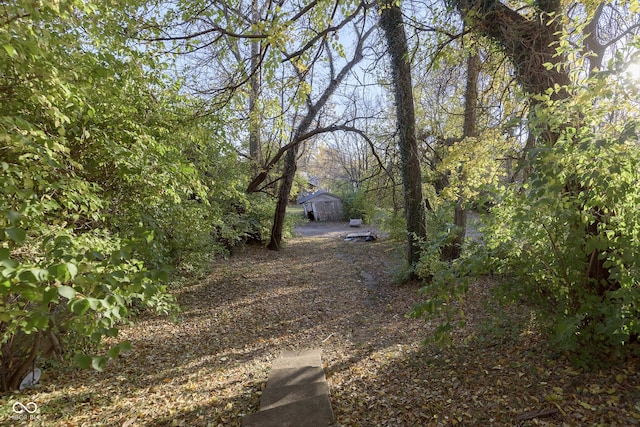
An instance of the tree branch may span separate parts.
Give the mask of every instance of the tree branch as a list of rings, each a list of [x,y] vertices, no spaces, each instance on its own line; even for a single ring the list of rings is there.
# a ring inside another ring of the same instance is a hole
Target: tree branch
[[[279,149],[268,163],[264,165],[263,170],[251,181],[246,190],[248,193],[255,192],[262,182],[267,178],[268,174],[275,166],[286,152],[311,137],[322,132],[306,132],[317,116],[318,112],[327,102],[344,79],[353,68],[363,57],[363,46],[364,42],[372,33],[376,27],[372,26],[360,37],[356,46],[353,58],[345,65],[334,79],[332,79],[328,86],[318,100],[314,104],[309,103],[307,114],[303,118],[295,131],[290,142]]]

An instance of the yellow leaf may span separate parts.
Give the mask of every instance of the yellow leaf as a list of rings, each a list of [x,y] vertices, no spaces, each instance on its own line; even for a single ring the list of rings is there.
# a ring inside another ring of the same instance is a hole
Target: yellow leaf
[[[578,401],[578,404],[584,408],[589,410],[593,410],[594,408],[593,406],[587,403],[582,401]]]

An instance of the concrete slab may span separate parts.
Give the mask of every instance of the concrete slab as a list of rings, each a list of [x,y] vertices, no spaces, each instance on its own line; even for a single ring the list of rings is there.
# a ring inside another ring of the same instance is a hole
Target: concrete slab
[[[274,407],[284,405],[301,400],[322,395],[329,395],[329,389],[326,382],[315,382],[317,383],[302,384],[270,388],[267,388],[263,391],[260,402],[260,411],[270,409]]]
[[[319,355],[312,354],[310,355],[290,356],[281,358],[274,359],[272,363],[272,369],[296,368],[299,367],[307,367],[311,366],[316,367],[322,367],[321,359]]]
[[[322,350],[317,348],[316,349],[302,350],[298,351],[292,350],[286,350],[281,353],[280,357],[283,358],[291,357],[312,356],[316,356],[320,359],[322,352]]]
[[[334,416],[331,407],[330,401],[328,395],[320,395],[284,405],[247,415],[242,420],[242,427],[324,427],[329,426],[334,423]]]
[[[307,383],[324,382],[326,381],[324,370],[320,367],[309,366],[305,367],[276,369],[272,369],[268,378],[266,387],[278,387],[301,384]]]
[[[347,241],[373,241],[377,240],[377,237],[375,233],[368,231],[366,232],[350,233],[346,236],[344,240]]]

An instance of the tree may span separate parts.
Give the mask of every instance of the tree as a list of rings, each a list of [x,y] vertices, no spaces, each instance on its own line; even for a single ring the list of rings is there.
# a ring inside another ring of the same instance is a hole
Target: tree
[[[328,85],[315,102],[308,95],[307,100],[307,111],[301,120],[292,136],[292,140],[288,145],[286,152],[284,170],[278,193],[278,198],[270,241],[267,247],[272,250],[280,250],[284,220],[293,181],[296,173],[298,152],[301,142],[309,138],[309,131],[321,110],[326,104],[357,63],[363,59],[363,45],[375,28],[373,26],[362,32],[355,26],[354,30],[357,36],[357,43],[354,49],[353,56],[336,74],[334,70],[334,58],[328,54],[330,72]],[[334,127],[327,127],[321,131],[332,131]],[[312,133],[317,134],[318,129]]]
[[[391,60],[392,80],[394,90],[398,136],[398,142],[401,158],[402,175],[404,190],[404,209],[407,228],[408,243],[407,248],[407,262],[412,268],[420,259],[419,242],[426,238],[425,215],[425,204],[422,194],[422,180],[416,133],[416,125],[411,74],[411,65],[409,61],[409,51],[403,24],[402,13],[399,5],[391,0],[380,4],[380,25],[384,32]]]
[[[638,281],[636,262],[626,254],[638,250],[636,236],[638,224],[626,215],[639,194],[630,186],[637,178],[637,123],[628,115],[635,107],[627,102],[625,82],[609,77],[623,66],[626,53],[623,43],[593,43],[592,34],[579,34],[580,29],[595,29],[600,25],[592,20],[602,18],[602,8],[585,1],[586,14],[571,15],[559,1],[538,1],[518,13],[500,2],[488,1],[452,1],[474,31],[493,41],[512,63],[517,80],[531,99],[530,103],[527,172],[523,186],[516,185],[501,196],[502,201],[492,211],[498,218],[489,232],[490,257],[505,257],[499,262],[500,270],[522,281],[518,286],[519,295],[528,295],[547,311],[546,318],[553,319],[551,334],[557,346],[574,353],[574,362],[584,365],[598,364],[611,355],[622,356],[640,331],[635,321],[637,297],[634,289]],[[611,58],[609,72],[597,72],[606,56],[604,45],[618,51]],[[637,26],[633,19],[629,28],[620,30],[618,42],[629,38]],[[586,57],[579,54],[583,43],[591,47],[589,54],[599,54],[585,66]],[[622,115],[605,113],[617,98]],[[620,14],[633,13],[622,4],[616,8]],[[495,238],[499,230],[509,230],[506,235]],[[609,91],[607,84],[617,89]]]
[[[469,53],[467,61],[467,77],[464,101],[464,121],[463,125],[462,138],[473,138],[477,136],[476,129],[478,94],[478,81],[480,70],[480,57],[478,53]],[[459,258],[461,254],[463,242],[465,237],[467,216],[464,204],[465,202],[463,195],[459,194],[456,201],[454,211],[454,224],[457,229],[451,242],[446,245],[442,250],[442,255],[444,259],[450,261]],[[463,173],[461,166],[458,173]]]
[[[0,137],[2,141],[0,188],[0,318],[2,370],[0,387],[4,390],[15,389],[38,356],[60,356],[63,349],[77,338],[98,344],[104,336],[116,337],[119,324],[130,315],[130,306],[153,307],[166,314],[176,306],[166,291],[167,271],[150,268],[140,260],[153,235],[148,229],[128,234],[122,224],[114,225],[108,188],[114,181],[125,180],[117,172],[129,172],[152,159],[133,154],[142,145],[153,153],[156,140],[144,124],[160,107],[154,103],[144,105],[148,118],[137,109],[156,82],[142,70],[153,67],[147,57],[127,48],[120,36],[118,23],[127,22],[131,11],[128,7],[101,10],[96,4],[76,3],[35,5],[29,1],[5,6],[0,13],[0,37],[3,47],[0,51]],[[101,354],[86,354],[78,347],[67,348],[68,353],[80,366],[104,369],[107,359],[130,347],[128,343],[119,343]],[[119,156],[118,171],[111,170],[112,148]]]
[[[1,365],[0,388],[14,389],[39,357],[63,356],[86,368],[105,369],[107,360],[130,348],[128,342],[117,343],[108,349],[99,347],[104,337],[117,337],[119,325],[132,318],[135,311],[153,309],[168,315],[177,308],[174,298],[167,292],[167,283],[182,269],[195,270],[263,228],[264,201],[252,199],[244,191],[249,170],[247,163],[239,163],[236,151],[224,133],[225,111],[203,115],[201,100],[182,93],[181,83],[168,76],[169,57],[158,58],[149,45],[139,51],[122,32],[123,27],[135,29],[143,3],[131,2],[118,6],[80,2],[36,4],[26,1],[4,7],[0,13],[0,134],[3,144],[0,154],[0,299]]]

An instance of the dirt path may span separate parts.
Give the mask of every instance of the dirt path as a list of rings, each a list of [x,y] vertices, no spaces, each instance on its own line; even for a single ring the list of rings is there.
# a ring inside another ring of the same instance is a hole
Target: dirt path
[[[463,330],[460,341],[449,350],[421,346],[419,342],[429,334],[431,325],[404,317],[418,298],[415,285],[401,287],[390,282],[396,250],[391,242],[383,239],[372,243],[346,242],[340,236],[324,233],[324,237],[298,237],[289,241],[279,253],[252,246],[227,260],[218,261],[206,279],[182,288],[177,297],[184,308],[178,325],[161,318],[147,318],[123,330],[120,338],[130,340],[135,350],[109,365],[107,372],[49,370],[38,389],[15,396],[19,400],[37,402],[41,417],[30,425],[57,426],[240,426],[242,415],[256,411],[272,360],[284,349],[322,348],[334,411],[340,426],[507,425],[533,425],[515,418],[528,411],[551,410],[544,419],[534,420],[539,425],[579,425],[588,420],[613,425],[629,425],[637,399],[640,406],[640,380],[633,366],[620,367],[608,380],[596,375],[578,374],[564,363],[541,357],[541,345],[536,334],[522,335],[510,319],[504,321],[502,339],[490,340],[478,335],[481,303],[468,308],[469,321],[476,329]],[[482,282],[473,288],[475,300],[482,300],[487,284]],[[603,394],[583,392],[597,384]],[[615,395],[618,406],[606,404]],[[620,406],[628,409],[621,418]]]

